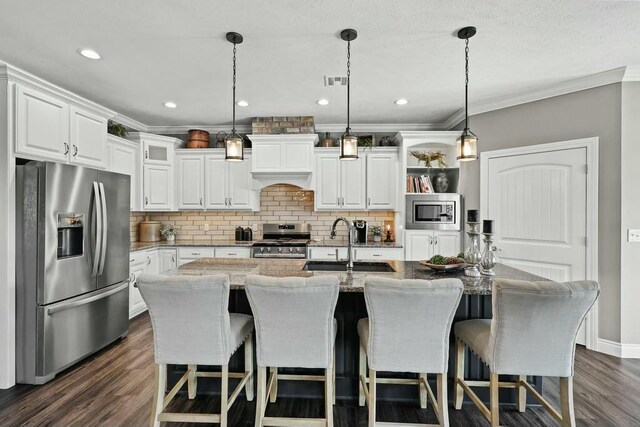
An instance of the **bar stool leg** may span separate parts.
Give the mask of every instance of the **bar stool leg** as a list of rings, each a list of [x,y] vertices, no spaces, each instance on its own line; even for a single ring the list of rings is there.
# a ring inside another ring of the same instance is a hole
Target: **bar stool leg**
[[[464,381],[465,358],[466,356],[464,343],[460,340],[456,340],[456,363],[455,367],[454,392],[454,406],[456,410],[460,410],[462,407],[464,396],[464,391],[463,387],[459,383],[459,381]]]
[[[369,369],[369,399],[368,403],[369,421],[368,423],[369,427],[375,427],[376,421],[376,371],[372,369]]]
[[[245,386],[245,392],[247,401],[253,401],[254,397],[254,372],[253,367],[254,363],[253,350],[253,332],[245,341],[244,345],[245,361],[245,373],[249,376]]]
[[[438,399],[437,397],[438,405],[439,421],[441,426],[449,426],[448,402],[447,389],[447,375],[441,373],[437,375],[437,389]]]
[[[490,407],[491,427],[499,427],[499,374],[491,372],[490,377]]]
[[[334,383],[333,382],[334,380],[333,369],[328,367],[325,371],[325,411],[326,423],[327,427],[333,427],[333,413],[334,397],[335,391],[333,387]]]
[[[159,427],[160,423],[158,420],[158,415],[162,412],[164,403],[164,396],[166,385],[166,365],[162,364],[155,364],[155,380],[154,395],[152,403],[152,407],[150,423],[150,427]]]
[[[255,427],[262,427],[262,420],[264,416],[265,412],[266,400],[266,368],[264,367],[258,366],[257,375],[257,391],[256,408],[255,423]]]
[[[527,395],[526,388],[522,384],[527,381],[527,375],[522,375],[518,377],[519,386],[516,389],[516,394],[518,409],[519,412],[525,412],[526,408]]]
[[[365,396],[364,387],[361,378],[366,382],[366,373],[367,365],[366,352],[361,342],[360,341],[359,348],[359,376],[358,380],[359,388],[359,406],[365,406]]]
[[[227,427],[228,397],[228,364],[224,364],[226,365],[222,365],[221,386],[221,402],[220,423],[220,427]]]
[[[333,358],[333,366],[332,373],[333,379],[332,377],[333,385],[333,393],[332,402],[335,406],[336,400],[336,364],[335,349],[334,347]]]
[[[269,396],[270,396],[270,401],[271,403],[275,403],[277,398],[278,386],[278,368],[271,367],[269,368],[270,374],[274,374],[273,384],[271,392]]]
[[[421,409],[427,409],[428,402],[427,401],[427,392],[426,387],[422,380],[427,381],[427,374],[425,373],[420,373],[419,376],[419,385],[420,405]]]
[[[197,391],[197,378],[196,374],[197,370],[197,365],[188,365],[189,374],[188,379],[188,398],[190,399],[194,399],[196,395]]]
[[[575,415],[573,397],[573,377],[560,377],[560,398],[561,404],[562,426],[565,427],[575,427]]]

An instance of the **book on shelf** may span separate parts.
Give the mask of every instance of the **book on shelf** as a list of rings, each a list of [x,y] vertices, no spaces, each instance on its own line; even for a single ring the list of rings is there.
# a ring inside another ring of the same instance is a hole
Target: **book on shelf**
[[[435,193],[430,179],[428,175],[415,176],[407,176],[407,193]]]

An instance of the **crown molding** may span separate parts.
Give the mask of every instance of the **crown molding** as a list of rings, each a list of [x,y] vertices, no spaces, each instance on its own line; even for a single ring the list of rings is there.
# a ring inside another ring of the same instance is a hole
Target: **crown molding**
[[[351,130],[354,132],[378,132],[382,133],[387,132],[392,133],[396,133],[400,131],[420,131],[439,130],[443,129],[443,124],[439,123],[380,123],[378,124],[351,124]],[[315,128],[316,132],[344,132],[346,127],[345,123],[335,124],[326,124],[316,123]]]
[[[567,94],[616,83],[632,81],[640,81],[640,66],[626,66],[562,82],[542,88],[479,102],[471,103],[469,107],[469,116],[475,115],[550,98]],[[444,122],[445,129],[450,129],[460,123],[464,118],[464,109],[460,109]]]
[[[222,131],[229,133],[231,130],[231,125],[178,125],[174,126],[147,126],[147,132],[161,134],[186,134],[190,130],[195,129],[207,131],[211,134],[215,134]],[[245,134],[251,133],[252,129],[251,125],[236,125],[236,132]]]
[[[114,121],[127,127],[135,130],[141,132],[150,132],[148,126],[140,122],[125,115],[117,113],[112,119]]]

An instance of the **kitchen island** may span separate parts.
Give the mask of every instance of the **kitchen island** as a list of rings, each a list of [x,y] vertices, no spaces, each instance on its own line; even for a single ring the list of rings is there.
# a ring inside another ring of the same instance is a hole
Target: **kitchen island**
[[[396,271],[386,272],[356,272],[348,274],[344,271],[305,271],[306,260],[280,259],[201,259],[164,273],[170,275],[199,275],[226,274],[230,276],[231,290],[229,312],[251,314],[251,309],[244,291],[244,282],[247,276],[256,274],[274,277],[310,277],[324,275],[334,275],[340,279],[340,292],[335,313],[338,324],[336,343],[336,399],[358,399],[358,359],[359,341],[356,326],[358,320],[368,316],[364,296],[364,281],[367,276],[377,276],[399,279],[420,279],[433,280],[441,278],[458,278],[464,283],[464,292],[453,322],[481,318],[491,318],[491,277],[474,278],[465,276],[462,270],[445,273],[437,272],[415,262],[391,261],[387,263]],[[282,381],[278,386],[278,396],[323,397],[323,383],[292,382]],[[418,398],[418,387],[396,385],[382,385],[378,391],[378,398],[390,400],[413,400]],[[476,356],[468,352],[465,378],[476,380],[488,380],[489,372]],[[534,281],[546,279],[500,264],[494,270],[497,278]],[[452,332],[449,365],[449,398],[453,397],[454,349]],[[242,371],[244,358],[240,349],[230,360],[230,370]],[[170,387],[184,372],[185,366],[168,366]],[[514,390],[505,389],[501,391],[500,403],[505,404],[514,403]],[[219,392],[219,386],[203,381],[198,386],[201,391]],[[531,382],[538,390],[542,391],[542,378],[533,378]],[[479,389],[478,394],[483,400],[488,401],[488,390]],[[298,372],[293,370],[282,369],[283,372]],[[381,372],[380,377],[386,376]]]

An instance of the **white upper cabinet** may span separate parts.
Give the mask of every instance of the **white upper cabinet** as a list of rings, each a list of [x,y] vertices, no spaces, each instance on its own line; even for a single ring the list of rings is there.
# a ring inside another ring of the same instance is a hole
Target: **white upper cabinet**
[[[16,155],[34,159],[76,164],[96,168],[106,168],[106,156],[107,118],[111,113],[92,106],[85,108],[68,101],[62,96],[58,97],[55,93],[17,84],[16,89],[16,128],[15,151]],[[99,115],[97,111],[104,113]]]
[[[229,162],[224,160],[224,155],[215,156],[209,155],[205,157],[205,179],[204,183],[205,187],[205,208],[212,210],[221,210],[228,209],[228,198],[229,176],[227,166]],[[243,163],[247,162],[246,159]]]
[[[367,180],[367,210],[395,210],[397,206],[398,190],[398,154],[396,150],[392,152],[373,152],[367,153],[366,160]]]
[[[194,210],[204,209],[205,205],[204,200],[204,165],[205,163],[203,155],[192,155],[187,154],[176,156],[177,170],[177,209]]]
[[[339,160],[339,149],[333,148],[318,148],[315,152],[316,162],[315,177],[315,210],[349,210],[353,211],[378,210],[395,210],[397,206],[398,177],[397,170],[398,155],[396,149],[383,148],[372,151],[360,150],[358,160]]]
[[[247,135],[252,142],[252,173],[269,173],[302,172],[311,173],[313,170],[313,147],[318,142],[318,138],[317,134],[300,134],[296,135],[289,134],[285,135]]]
[[[109,171],[128,175],[130,176],[130,192],[131,202],[130,207],[131,211],[141,211],[141,185],[142,181],[140,159],[140,151],[138,146],[133,142],[111,135],[107,135],[107,168]]]
[[[252,191],[251,184],[251,163],[248,158],[244,161],[240,162],[227,162],[229,170],[228,174],[229,178],[229,188],[228,192],[229,202],[229,208],[234,209],[243,210],[256,208],[257,200],[258,196],[255,191]]]
[[[70,106],[70,161],[80,165],[97,168],[106,168],[106,163],[105,158],[107,134],[107,120],[97,115],[86,111],[74,106]]]
[[[143,210],[169,211],[173,209],[173,171],[171,166],[161,165],[145,165],[143,177],[144,183],[144,199]]]
[[[346,160],[340,161],[341,165],[341,192],[342,198],[340,208],[346,210],[366,210],[366,165],[364,156],[360,156],[357,160]]]

